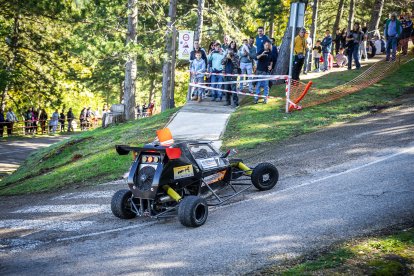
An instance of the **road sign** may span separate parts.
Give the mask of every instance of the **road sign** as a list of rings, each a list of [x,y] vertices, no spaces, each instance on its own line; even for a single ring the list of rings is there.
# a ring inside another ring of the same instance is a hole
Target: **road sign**
[[[193,31],[183,30],[184,31],[179,31],[179,40],[178,55],[178,59],[183,60],[189,60],[190,58],[190,54],[193,48],[194,31],[193,33]]]

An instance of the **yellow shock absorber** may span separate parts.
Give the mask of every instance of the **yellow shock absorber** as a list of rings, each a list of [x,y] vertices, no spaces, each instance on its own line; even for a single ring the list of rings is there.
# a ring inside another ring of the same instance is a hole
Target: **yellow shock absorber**
[[[252,170],[247,166],[241,162],[238,162],[237,167],[242,170],[246,172],[245,173],[248,175],[251,175],[252,174]]]
[[[180,195],[173,189],[168,185],[164,185],[163,188],[171,198],[172,198],[176,201],[178,202],[182,199]]]

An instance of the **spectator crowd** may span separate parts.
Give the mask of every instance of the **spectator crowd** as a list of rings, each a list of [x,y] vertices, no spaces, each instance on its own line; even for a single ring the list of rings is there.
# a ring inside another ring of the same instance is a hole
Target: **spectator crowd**
[[[31,107],[18,116],[13,112],[12,108],[8,108],[6,114],[0,109],[0,137],[3,137],[5,129],[7,131],[7,135],[11,136],[17,132],[17,123],[21,127],[24,134],[27,135],[42,134],[49,133],[54,134],[58,131],[63,132],[74,132],[74,130],[78,125],[75,115],[70,107],[66,113],[63,109],[59,114],[59,110],[57,109],[49,116],[45,109],[36,109]],[[79,122],[80,130],[84,131],[97,126],[98,121],[101,117],[98,111],[93,111],[90,106],[89,108],[83,107],[79,115]],[[105,106],[103,112],[109,112],[105,104]]]
[[[198,41],[194,41],[194,48],[190,55],[190,62],[191,82],[202,85],[193,87],[190,98],[194,101],[200,102],[210,96],[212,101],[224,101],[226,106],[231,105],[237,108],[239,104],[238,94],[231,92],[244,91],[256,94],[253,102],[258,104],[259,94],[267,96],[273,81],[261,80],[244,83],[244,76],[238,77],[237,74],[258,75],[274,75],[278,57],[278,49],[274,39],[266,36],[263,27],[258,27],[257,36],[244,39],[239,47],[238,42],[225,35],[222,43],[218,40],[211,42],[207,49],[202,48]],[[395,61],[397,51],[401,51],[401,55],[406,55],[408,50],[408,43],[410,39],[414,42],[414,38],[412,18],[410,14],[403,14],[398,18],[394,12],[383,24],[384,30],[383,37],[378,30],[368,31],[367,23],[361,24],[357,21],[350,30],[338,28],[332,37],[330,30],[325,30],[325,36],[313,42],[307,30],[303,27],[294,39],[292,74],[292,79],[298,81],[301,73],[306,74],[313,72],[329,71],[334,67],[352,69],[352,68],[361,69],[361,62],[380,54],[386,54],[385,61]],[[206,85],[213,89],[204,89]],[[263,104],[267,102],[264,96]]]

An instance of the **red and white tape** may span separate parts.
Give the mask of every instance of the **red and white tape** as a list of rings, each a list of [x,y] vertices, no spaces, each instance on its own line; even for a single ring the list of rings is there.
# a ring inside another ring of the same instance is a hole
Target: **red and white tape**
[[[234,81],[216,82],[211,82],[203,83],[191,82],[191,84],[206,85],[213,85],[211,84],[218,85],[230,84],[245,83],[253,82],[268,81],[274,79],[272,78],[265,78],[263,79],[254,79],[244,80]]]
[[[217,73],[213,73],[205,72],[203,73],[194,71],[190,71],[190,73],[208,75],[212,75],[225,76],[244,77],[254,77],[259,78],[257,77],[264,78],[270,77],[273,79],[287,79],[290,77],[287,75],[263,75],[245,74],[235,74]]]
[[[275,99],[282,100],[282,98],[280,97],[269,96],[259,95],[254,94],[256,93],[251,93],[238,91],[234,91],[217,88],[214,88],[207,86],[191,83],[190,82],[190,86],[195,87],[211,90],[214,90],[229,93],[244,95],[257,97]]]

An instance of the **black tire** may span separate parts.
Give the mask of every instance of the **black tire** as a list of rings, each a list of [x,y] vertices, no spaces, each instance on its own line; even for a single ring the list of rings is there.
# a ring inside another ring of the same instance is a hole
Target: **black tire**
[[[267,163],[260,163],[260,164],[256,166],[253,170],[251,177],[251,180],[253,184],[258,190],[263,191],[272,189],[277,183],[278,182],[279,174],[277,169],[273,164]],[[269,176],[265,179],[263,177],[267,175]]]
[[[113,196],[111,202],[111,209],[113,214],[117,217],[123,219],[131,219],[135,217],[136,217],[136,213],[135,213],[131,210],[131,206],[129,201],[130,197],[131,199],[132,193],[130,190],[124,189],[116,192]]]
[[[198,227],[202,225],[206,222],[208,215],[208,206],[206,200],[200,197],[196,196],[185,196],[179,204],[178,213],[178,217],[181,224],[188,227]]]

